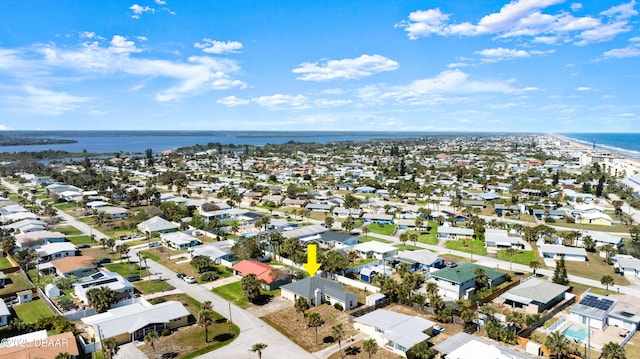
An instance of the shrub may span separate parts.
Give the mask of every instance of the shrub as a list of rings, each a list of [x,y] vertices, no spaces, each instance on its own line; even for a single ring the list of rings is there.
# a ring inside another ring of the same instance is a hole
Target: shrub
[[[201,274],[201,280],[206,282],[210,282],[215,280],[219,278],[219,274],[217,272],[213,271],[208,271]]]
[[[336,302],[334,305],[335,308],[341,311],[344,309],[342,305],[341,304]]]
[[[171,334],[171,330],[165,328],[165,329],[162,330],[161,335],[162,336],[167,336]]]

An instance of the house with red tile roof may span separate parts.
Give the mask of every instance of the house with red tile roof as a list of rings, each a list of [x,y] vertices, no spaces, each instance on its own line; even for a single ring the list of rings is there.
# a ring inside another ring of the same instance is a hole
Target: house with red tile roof
[[[232,267],[236,275],[245,276],[249,274],[254,274],[262,283],[262,287],[266,290],[274,290],[285,284],[291,283],[292,275],[280,269],[274,268],[270,265],[253,260],[244,260],[239,262]]]

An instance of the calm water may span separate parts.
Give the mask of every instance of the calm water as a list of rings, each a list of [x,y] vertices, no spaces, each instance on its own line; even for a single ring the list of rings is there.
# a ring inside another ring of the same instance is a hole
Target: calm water
[[[567,133],[563,135],[578,142],[589,145],[592,145],[595,141],[596,148],[616,152],[624,156],[640,159],[640,133]]]

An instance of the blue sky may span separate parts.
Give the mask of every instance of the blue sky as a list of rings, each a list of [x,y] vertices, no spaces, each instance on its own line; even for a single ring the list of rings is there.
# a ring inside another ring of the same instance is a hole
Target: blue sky
[[[639,5],[632,1],[579,1],[541,0],[487,1],[176,1],[166,0],[104,1],[28,1],[0,1],[0,129],[31,130],[308,130],[614,132],[640,132],[640,77]]]

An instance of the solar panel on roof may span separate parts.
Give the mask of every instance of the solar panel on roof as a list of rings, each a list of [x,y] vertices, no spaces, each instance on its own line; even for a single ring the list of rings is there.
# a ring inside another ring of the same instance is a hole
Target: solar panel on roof
[[[599,298],[591,295],[587,295],[580,301],[579,305],[580,304],[598,309],[603,310],[607,310],[611,308],[611,307],[615,302],[611,300],[603,298]]]

